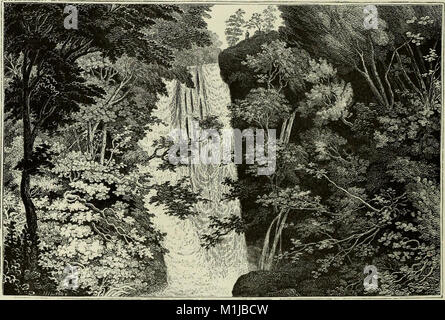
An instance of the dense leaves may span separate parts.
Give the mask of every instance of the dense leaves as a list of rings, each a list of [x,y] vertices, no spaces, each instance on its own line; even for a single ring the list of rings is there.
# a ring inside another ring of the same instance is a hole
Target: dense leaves
[[[153,227],[151,219],[154,214],[145,208],[144,197],[152,189],[166,186],[149,184],[151,176],[146,167],[153,159],[145,153],[138,142],[146,135],[148,125],[161,122],[150,114],[160,95],[166,94],[164,80],[177,79],[192,85],[184,64],[177,64],[177,53],[211,44],[205,20],[209,6],[165,5],[108,5],[94,4],[78,5],[79,29],[66,30],[63,25],[63,4],[10,4],[6,7],[5,52],[7,57],[5,106],[7,118],[5,149],[7,177],[4,220],[7,233],[4,281],[8,294],[88,295],[129,295],[151,293],[165,285],[166,279],[161,242],[163,235]],[[67,267],[76,268],[79,273],[78,286],[64,287]],[[172,207],[172,213],[183,214],[183,207]]]
[[[230,85],[232,127],[265,129],[266,155],[276,154],[274,169],[269,175],[258,175],[258,169],[265,164],[238,165],[238,181],[225,180],[229,191],[224,198],[241,201],[242,217],[232,216],[222,219],[210,215],[210,232],[202,235],[202,243],[210,250],[232,231],[245,234],[254,266],[264,272],[291,270],[300,285],[289,292],[301,295],[434,295],[440,291],[440,229],[441,47],[441,8],[437,6],[378,6],[378,29],[363,28],[363,5],[331,6],[278,6],[284,25],[276,32],[276,7],[270,6],[245,21],[241,8],[225,22],[229,48],[220,52],[221,41],[207,29],[208,5],[158,5],[78,4],[79,29],[66,30],[63,26],[63,4],[10,3],[5,5],[5,102],[3,226],[5,231],[3,284],[6,294],[33,295],[146,295],[160,290],[167,282],[164,260],[163,235],[153,226],[154,210],[161,207],[168,215],[184,220],[195,214],[195,203],[204,201],[185,178],[169,181],[169,172],[182,169],[165,160],[172,142],[156,136],[156,128],[167,125],[152,115],[159,97],[167,93],[165,81],[174,79],[193,87],[187,67],[219,61],[222,78]],[[363,287],[363,269],[370,264],[378,267],[379,287],[368,291]],[[79,286],[65,287],[67,266],[79,270]],[[201,128],[221,130],[223,125],[213,116],[200,119]],[[276,145],[272,137],[269,130],[276,130]]]
[[[250,71],[243,74],[249,79],[242,81],[253,85],[242,94],[232,85],[232,93],[240,99],[232,109],[235,122],[246,126],[265,126],[264,121],[258,121],[255,110],[262,110],[261,115],[267,118],[267,109],[284,102],[289,106],[288,112],[280,112],[268,126],[287,133],[280,135],[275,173],[267,178],[255,176],[257,171],[240,167],[240,181],[234,184],[233,195],[241,195],[245,233],[249,244],[262,252],[258,260],[258,268],[266,270],[295,269],[298,276],[306,279],[296,290],[301,293],[320,295],[406,295],[439,294],[440,266],[439,216],[440,208],[440,117],[441,107],[438,53],[440,45],[440,14],[437,7],[406,6],[402,8],[378,6],[379,28],[375,30],[363,29],[363,6],[280,6],[284,23],[278,40],[271,37],[258,47],[256,37],[244,41],[222,53],[220,63],[224,77],[230,81],[242,77],[226,63],[241,58]],[[363,270],[366,265],[375,265],[379,273],[379,286],[377,290],[366,291],[363,286]],[[270,101],[257,96],[266,86],[279,91],[281,96]],[[307,68],[286,70],[286,61],[303,61],[308,58]],[[289,78],[286,82],[276,80],[281,74]],[[301,81],[293,91],[290,87],[293,81]],[[253,99],[258,105],[251,109]]]

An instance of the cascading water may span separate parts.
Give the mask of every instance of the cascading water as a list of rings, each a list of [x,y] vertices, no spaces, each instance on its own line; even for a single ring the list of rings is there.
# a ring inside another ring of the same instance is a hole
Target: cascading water
[[[163,244],[168,251],[164,257],[167,269],[168,287],[158,295],[169,296],[208,296],[221,297],[230,296],[234,284],[239,276],[248,272],[247,250],[244,235],[231,232],[224,237],[222,242],[209,249],[203,248],[201,236],[209,231],[210,216],[222,218],[234,215],[240,216],[240,204],[238,200],[223,200],[222,196],[228,187],[222,183],[227,178],[238,179],[235,164],[194,164],[183,167],[178,167],[175,173],[158,170],[162,160],[152,162],[148,169],[158,184],[169,180],[172,185],[185,176],[189,178],[194,191],[200,190],[201,196],[208,201],[199,202],[195,205],[196,215],[183,219],[166,214],[165,208],[148,204],[151,194],[147,195],[146,207],[155,215],[153,220],[156,227],[162,232],[166,233]],[[162,136],[167,137],[172,130],[183,129],[189,136],[194,133],[192,122],[194,118],[202,119],[207,116],[216,116],[225,129],[230,129],[230,116],[227,107],[230,103],[230,94],[228,86],[221,80],[219,67],[216,63],[190,68],[195,88],[189,88],[177,81],[167,83],[168,96],[161,96],[154,115],[162,120],[164,124],[155,124],[142,142],[149,154],[155,152],[151,143]]]

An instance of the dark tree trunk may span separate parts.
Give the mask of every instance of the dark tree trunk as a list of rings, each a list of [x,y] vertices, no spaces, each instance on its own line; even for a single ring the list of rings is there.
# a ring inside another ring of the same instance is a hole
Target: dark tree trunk
[[[38,249],[37,244],[37,218],[35,208],[30,195],[30,177],[29,172],[25,169],[22,173],[21,183],[20,188],[21,197],[25,208],[26,216],[27,227],[26,229],[27,233],[27,237],[29,248],[28,255],[26,258],[28,264],[26,267],[31,270],[34,270],[37,264]]]
[[[24,73],[23,84],[23,107],[22,111],[23,129],[23,164],[20,191],[21,198],[25,208],[26,218],[26,225],[27,239],[29,242],[29,249],[27,252],[28,256],[26,258],[27,262],[27,266],[31,271],[36,269],[38,256],[37,229],[37,217],[35,207],[32,200],[30,190],[30,182],[33,147],[34,147],[35,135],[32,131],[31,127],[30,112],[30,99],[28,83],[29,79],[26,73]]]

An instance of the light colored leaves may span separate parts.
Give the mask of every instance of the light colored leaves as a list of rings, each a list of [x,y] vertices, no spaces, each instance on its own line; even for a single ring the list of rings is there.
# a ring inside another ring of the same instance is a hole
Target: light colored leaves
[[[303,116],[315,115],[315,122],[319,125],[325,124],[331,121],[346,120],[350,115],[349,110],[353,97],[353,93],[351,85],[340,79],[336,75],[336,70],[323,58],[318,61],[314,60],[310,60],[310,69],[305,78],[306,81],[312,84],[311,90],[306,93],[306,100],[300,104],[298,109]]]

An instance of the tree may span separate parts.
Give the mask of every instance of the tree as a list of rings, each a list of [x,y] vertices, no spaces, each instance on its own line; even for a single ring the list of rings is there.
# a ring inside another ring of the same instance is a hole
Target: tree
[[[286,43],[278,39],[273,38],[257,47],[255,54],[247,54],[242,64],[247,67],[251,74],[247,74],[255,79],[256,85],[244,98],[237,101],[230,107],[234,121],[240,122],[243,127],[255,126],[267,130],[276,128],[281,125],[280,139],[276,147],[277,159],[277,167],[272,175],[265,177],[256,176],[256,166],[249,166],[245,174],[250,178],[242,179],[238,182],[228,182],[233,188],[233,195],[243,199],[248,199],[257,205],[253,213],[255,217],[248,217],[244,224],[244,231],[248,232],[251,225],[260,221],[264,225],[266,234],[262,240],[261,268],[270,269],[277,250],[277,245],[281,237],[282,228],[281,223],[285,223],[287,214],[285,209],[282,213],[279,207],[261,202],[257,197],[264,195],[273,196],[279,191],[288,171],[296,163],[289,159],[293,157],[298,158],[299,151],[294,144],[289,144],[290,135],[296,114],[295,101],[291,104],[288,100],[289,92],[303,92],[306,86],[301,77],[306,71],[309,58],[305,51],[287,47]],[[231,227],[240,231],[239,221],[235,221],[231,224],[226,223],[218,226],[225,231]],[[278,232],[272,232],[275,225]],[[256,186],[259,180],[261,187]],[[225,234],[222,230],[219,234]]]
[[[84,85],[83,79],[78,75],[79,69],[74,62],[76,57],[91,50],[87,39],[75,36],[70,40],[66,39],[66,34],[58,24],[52,24],[61,11],[60,6],[12,5],[6,7],[8,14],[8,20],[5,32],[5,50],[16,59],[22,59],[20,74],[14,75],[12,87],[6,95],[6,107],[16,111],[20,110],[23,128],[23,160],[20,165],[22,172],[22,178],[20,186],[21,197],[25,207],[27,223],[27,230],[31,244],[29,263],[31,269],[35,268],[37,257],[37,216],[30,192],[30,176],[36,169],[34,161],[36,157],[34,146],[35,140],[39,131],[56,112],[60,114],[74,107],[77,101],[89,102],[94,94],[93,88]],[[66,45],[57,47],[57,40]],[[16,94],[20,99],[13,98]]]
[[[307,101],[302,102],[298,109],[301,116],[305,117],[312,116],[315,124],[325,124],[330,121],[335,121],[340,120],[349,127],[353,125],[347,120],[351,115],[349,110],[352,104],[353,98],[352,85],[337,77],[337,71],[326,60],[322,59],[318,62],[312,59],[309,61],[310,71],[302,78],[313,86],[306,94]]]
[[[268,89],[273,88],[279,92],[283,92],[284,89],[290,87],[295,91],[302,91],[304,84],[300,79],[300,75],[305,73],[308,57],[307,53],[303,50],[287,48],[285,43],[280,40],[276,40],[261,46],[261,51],[254,56],[248,55],[244,63],[257,74],[258,83],[265,84]],[[295,117],[295,111],[283,122],[281,131],[280,140],[284,142],[288,142]]]
[[[264,22],[263,32],[269,32],[275,29],[275,25],[277,18],[276,14],[278,10],[277,10],[276,6],[269,5],[266,9],[263,10],[262,14]]]
[[[264,31],[264,19],[261,13],[253,13],[251,17],[247,22],[246,24],[246,28],[249,30],[253,29],[255,33]]]
[[[165,19],[161,17],[155,19],[155,24],[144,31],[148,36],[157,43],[177,50],[190,49],[192,45],[203,47],[211,45],[209,33],[205,19],[211,18],[208,12],[212,9],[210,5],[177,5],[178,10],[172,14],[172,19]]]
[[[261,52],[258,52],[255,56],[248,55],[245,62],[243,63],[253,70],[257,75],[258,83],[265,84],[268,89],[274,87],[277,91],[281,91],[288,86],[291,81],[293,85],[302,85],[302,82],[297,83],[297,75],[302,72],[304,61],[298,61],[299,57],[297,57],[296,51],[291,48],[286,47],[286,43],[280,40],[275,40],[261,46]],[[304,58],[300,58],[300,60],[304,60]]]
[[[176,14],[183,11],[177,6],[155,5],[140,6],[128,5],[79,5],[79,14],[84,22],[78,30],[67,31],[59,21],[64,5],[50,4],[11,4],[6,6],[7,18],[5,30],[5,51],[13,63],[8,67],[12,75],[6,94],[6,109],[21,117],[23,124],[23,161],[19,164],[22,174],[20,189],[21,197],[25,207],[28,233],[31,244],[31,250],[28,260],[30,270],[36,267],[38,250],[37,227],[37,215],[30,191],[30,176],[36,173],[41,156],[35,149],[36,136],[43,131],[54,129],[55,125],[61,123],[53,120],[63,119],[74,111],[78,111],[81,104],[87,106],[94,103],[96,98],[106,99],[104,108],[110,108],[123,101],[129,91],[128,87],[138,69],[117,72],[108,66],[95,66],[88,72],[103,72],[103,81],[109,83],[105,90],[96,84],[87,82],[79,64],[79,59],[87,55],[100,52],[100,56],[112,62],[126,55],[131,67],[131,60],[136,59],[140,62],[157,66],[161,69],[167,70],[174,58],[172,47],[158,41],[146,31],[159,20],[175,21]],[[99,160],[105,162],[106,145],[109,141],[107,124],[102,121],[102,140]],[[203,10],[188,11],[187,18],[188,23],[204,23],[202,19]],[[203,42],[209,39],[200,35],[184,45],[190,45],[198,38]],[[189,30],[182,24],[178,24],[178,29]],[[165,72],[165,76],[174,76],[172,72]],[[15,62],[21,63],[19,67]]]
[[[367,30],[363,27],[363,6],[336,7],[332,6],[301,6],[297,7],[282,7],[282,15],[286,26],[281,30],[289,43],[300,43],[309,53],[320,54],[335,65],[345,65],[359,73],[366,82],[378,103],[387,106],[394,105],[395,96],[408,87],[413,90],[419,95],[423,92],[430,92],[431,82],[421,76],[428,71],[422,60],[422,56],[427,54],[431,39],[437,36],[437,24],[440,19],[439,8],[434,6],[427,7],[411,6],[401,9],[394,10],[388,6],[378,6],[379,28]],[[420,96],[427,103],[431,103],[430,97]],[[436,51],[437,42],[433,45],[432,50]]]
[[[227,42],[229,46],[233,46],[237,44],[243,34],[243,30],[245,23],[244,17],[245,13],[245,11],[241,9],[238,9],[235,13],[231,15],[225,23],[226,23],[226,27],[225,32]]]
[[[250,124],[253,124],[258,127],[265,130],[276,127],[281,121],[281,119],[285,118],[289,115],[290,107],[284,96],[278,91],[273,88],[260,88],[256,89],[252,89],[249,93],[246,98],[240,101],[236,101],[231,107],[234,118],[241,118]]]
[[[310,91],[306,93],[306,101],[299,106],[299,114],[311,121],[312,129],[300,130],[299,141],[311,161],[300,167],[301,185],[309,187],[315,197],[319,196],[324,209],[310,215],[304,214],[295,221],[295,238],[291,239],[292,249],[279,258],[284,260],[318,259],[319,268],[313,272],[314,278],[325,277],[334,272],[342,279],[348,279],[349,285],[339,285],[335,291],[339,294],[355,294],[362,292],[361,283],[351,283],[362,271],[364,261],[375,264],[381,272],[379,294],[405,294],[437,292],[438,283],[437,254],[437,231],[431,228],[426,237],[421,233],[426,231],[423,219],[416,218],[418,214],[427,216],[438,224],[437,183],[438,148],[437,121],[429,117],[440,112],[437,106],[440,100],[435,94],[439,79],[435,69],[437,65],[435,48],[439,40],[434,20],[435,7],[426,8],[412,7],[396,9],[379,6],[379,23],[384,33],[367,35],[354,21],[354,8],[287,8],[282,8],[286,26],[284,30],[290,42],[296,39],[315,56],[324,56],[327,60],[311,61],[311,71],[305,76]],[[364,103],[362,92],[352,93],[352,87],[336,76],[332,78],[336,71],[328,61],[345,70],[354,70],[365,80],[377,103]],[[429,204],[421,209],[418,205],[419,198],[411,192],[412,188],[422,190],[422,200]],[[320,21],[308,20],[306,9],[321,17]],[[362,39],[369,49],[366,53],[360,41],[360,33],[365,33]],[[305,23],[320,24],[314,30]],[[311,177],[320,183],[317,187],[311,181]],[[289,14],[295,9],[299,11],[298,15]],[[390,24],[400,27],[385,29]],[[387,29],[399,35],[393,37]],[[421,71],[425,66],[425,72],[422,80]],[[345,18],[334,21],[333,16]],[[340,29],[349,30],[342,34]],[[422,66],[427,60],[429,65]],[[300,24],[293,24],[298,19]],[[364,214],[366,219],[359,218]]]
[[[259,268],[276,271],[292,269],[298,279],[306,278],[296,289],[299,295],[402,295],[438,293],[440,286],[439,196],[440,174],[440,77],[437,71],[440,42],[440,14],[437,6],[378,7],[379,30],[363,29],[363,6],[280,6],[285,26],[280,30],[283,47],[300,57],[298,49],[310,54],[305,67],[296,72],[302,82],[298,86],[302,95],[292,95],[292,80],[280,90],[295,113],[293,134],[277,147],[277,161],[275,175],[268,177],[256,177],[253,170],[241,170],[240,179],[233,189],[243,205],[244,230],[249,244],[259,246],[258,234],[263,237]],[[249,60],[256,72],[246,76],[261,82],[249,92],[268,87],[268,80],[276,76],[269,87],[276,89],[281,88],[276,65],[267,63],[280,46],[269,52],[263,48],[255,54],[250,53]],[[376,265],[379,273],[379,290],[369,291],[363,289],[363,270],[366,265]],[[246,118],[247,126],[253,125],[254,114],[246,100],[236,114]],[[230,80],[227,70],[236,69],[223,60],[222,73]],[[229,49],[222,56],[230,54],[234,49]],[[276,56],[286,56],[284,51]]]

